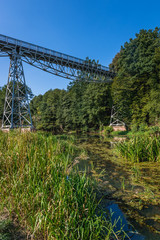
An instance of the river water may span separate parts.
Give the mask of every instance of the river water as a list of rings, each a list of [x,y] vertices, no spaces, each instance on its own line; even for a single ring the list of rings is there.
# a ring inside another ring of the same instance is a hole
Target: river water
[[[134,171],[137,167],[122,163],[114,152],[113,147],[114,139],[106,140],[102,137],[94,135],[79,135],[81,136],[76,136],[77,144],[85,149],[86,157],[83,156],[79,158],[78,165],[79,171],[86,171],[88,174],[93,176],[98,182],[98,186],[100,194],[102,197],[102,205],[104,210],[109,210],[111,214],[111,218],[113,225],[116,221],[115,231],[118,231],[123,225],[123,230],[129,235],[124,239],[139,240],[160,240],[160,227],[159,220],[153,223],[157,226],[156,230],[152,227],[153,221],[152,215],[151,212],[155,211],[156,206],[157,210],[154,217],[159,209],[160,214],[160,209],[155,204],[149,205],[148,198],[143,206],[141,202],[146,196],[146,190],[144,186],[138,182],[133,181],[133,177],[138,178],[138,170]],[[148,215],[151,215],[151,218],[146,217],[146,211],[148,211]],[[144,224],[144,223],[148,221],[148,224]],[[132,166],[132,171],[129,170]],[[150,195],[147,196],[150,200]],[[150,206],[152,206],[150,209],[150,213],[149,211]],[[148,205],[145,205],[147,201]],[[153,199],[152,203],[155,201]],[[135,201],[139,201],[138,203]]]

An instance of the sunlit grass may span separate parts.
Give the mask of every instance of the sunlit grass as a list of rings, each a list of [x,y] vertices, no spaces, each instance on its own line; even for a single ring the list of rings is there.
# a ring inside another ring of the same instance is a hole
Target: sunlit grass
[[[13,131],[8,134],[0,132],[0,169],[1,185],[0,189],[1,195],[1,211],[5,207],[12,213],[14,212],[18,218],[19,222],[23,224],[28,230],[34,239],[41,237],[45,239],[110,239],[110,235],[115,235],[109,221],[105,218],[103,213],[98,208],[98,204],[94,190],[94,182],[84,174],[82,175],[75,171],[68,171],[68,166],[70,166],[76,156],[80,155],[81,151],[74,144],[74,138],[66,136],[58,137],[49,134],[37,133],[21,133],[17,131]]]
[[[143,136],[139,136],[133,137],[127,141],[121,142],[116,145],[116,147],[122,156],[127,159],[133,162],[142,162],[146,161],[151,162],[159,162],[160,160],[160,137],[154,136],[145,135]]]

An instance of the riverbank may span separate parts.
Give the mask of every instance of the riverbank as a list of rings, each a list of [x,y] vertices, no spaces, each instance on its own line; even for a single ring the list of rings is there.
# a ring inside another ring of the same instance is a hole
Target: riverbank
[[[70,239],[115,239],[122,236],[122,231],[115,234],[110,220],[100,207],[98,199],[96,195],[96,183],[84,173],[75,170],[72,171],[75,161],[83,160],[85,154],[83,150],[75,145],[73,136],[54,136],[50,134],[40,133],[21,133],[17,131],[7,133],[0,132],[0,147],[1,181],[1,214],[2,220],[0,224],[0,237],[4,237],[12,239],[14,233],[14,239],[18,231],[9,227],[12,226],[20,226],[20,231],[24,230],[23,239]],[[8,230],[12,235],[5,235]]]
[[[58,136],[53,136],[49,134],[35,133],[29,133],[21,134],[12,132],[8,134],[1,133],[0,141],[1,179],[1,190],[2,194],[1,203],[1,215],[3,218],[3,231],[11,226],[11,233],[22,235],[23,239],[28,238],[49,239],[53,236],[57,239],[67,239],[68,235],[70,239],[90,239],[94,239],[94,235],[89,238],[90,232],[87,227],[90,224],[95,226],[92,228],[93,234],[97,234],[95,239],[103,239],[102,232],[106,234],[106,225],[109,233],[108,239],[114,239],[115,231],[113,227],[114,223],[103,218],[110,206],[116,211],[120,212],[118,206],[124,211],[126,217],[135,227],[140,233],[144,235],[146,240],[156,240],[160,239],[159,230],[160,215],[159,211],[160,199],[159,191],[160,181],[160,168],[159,163],[140,163],[132,164],[119,157],[111,146],[111,141],[114,145],[114,139],[110,140],[102,138],[98,136],[68,136],[64,135]],[[100,205],[103,214],[97,218],[97,210]],[[80,235],[70,235],[71,229]],[[65,235],[52,235],[58,232]],[[3,232],[0,228],[0,234]],[[99,233],[99,229],[103,229]]]
[[[158,126],[150,126],[150,127],[142,123],[139,127],[137,126],[132,126],[130,130],[129,129],[125,131],[114,131],[112,126],[104,126],[100,128],[100,135],[104,136],[106,138],[111,137],[122,136],[122,137],[124,136],[128,138],[137,137],[154,135],[159,136],[160,134],[160,127]]]

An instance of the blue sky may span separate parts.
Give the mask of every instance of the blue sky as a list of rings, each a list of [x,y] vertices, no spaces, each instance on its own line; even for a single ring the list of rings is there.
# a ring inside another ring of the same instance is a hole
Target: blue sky
[[[141,29],[153,29],[157,26],[160,27],[160,16],[159,12],[160,6],[160,0],[154,0],[150,1],[144,0],[135,0],[133,1],[119,0],[48,0],[0,0],[0,7],[1,11],[0,18],[0,34],[2,34],[42,46],[74,56],[85,59],[88,55],[89,58],[98,60],[103,65],[108,66],[122,45],[131,38],[134,38],[135,34]],[[62,89],[67,87],[69,80],[63,79],[42,71],[24,63],[24,71],[27,84],[32,90],[35,95],[42,94],[50,89],[58,88]],[[0,58],[0,87],[7,83],[9,64],[9,58]]]

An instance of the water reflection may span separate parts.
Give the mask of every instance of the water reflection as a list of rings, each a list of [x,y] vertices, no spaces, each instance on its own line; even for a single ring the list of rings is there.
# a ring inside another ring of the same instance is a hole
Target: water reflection
[[[138,232],[129,224],[118,205],[114,201],[114,204],[112,200],[117,198],[113,198],[113,194],[118,192],[124,196],[124,194],[128,197],[127,192],[128,191],[129,196],[132,192],[133,196],[139,193],[135,189],[135,185],[130,184],[130,178],[132,173],[128,164],[124,165],[117,161],[115,156],[113,154],[111,147],[111,141],[115,143],[118,139],[105,139],[98,136],[89,136],[85,135],[77,137],[77,144],[85,148],[88,154],[89,159],[83,160],[79,160],[78,166],[80,171],[86,171],[95,176],[104,171],[103,176],[99,178],[99,185],[101,189],[106,197],[107,202],[106,207],[109,211],[114,212],[112,215],[112,220],[113,222],[120,217],[122,218],[117,223],[117,229],[119,229],[121,221],[124,226],[124,231],[131,231],[129,236],[131,240],[160,240],[160,235],[154,233],[148,228],[140,226],[134,219],[131,220]],[[153,183],[153,179],[159,182],[159,172],[160,171],[156,172],[157,168],[153,165],[151,172],[151,162],[149,168],[145,163],[141,165],[141,173],[144,173],[145,178],[145,172],[147,177],[151,176],[150,183]],[[142,209],[135,212],[145,217],[147,221],[151,221],[151,217],[147,214],[154,215],[153,211],[149,208],[148,210]],[[144,188],[139,194],[146,194],[145,193]],[[120,205],[122,209],[127,209],[121,203]],[[153,223],[147,222],[147,225],[153,226]],[[127,205],[128,209],[130,207],[128,203]],[[115,194],[114,196],[121,196]],[[123,191],[125,188],[125,194]],[[159,211],[155,212],[159,214]],[[109,200],[110,202],[108,206]],[[140,232],[141,234],[137,233]]]
[[[119,231],[122,227],[123,225],[123,231],[127,233],[128,237],[126,235],[125,240],[129,239],[134,240],[144,240],[145,238],[135,230],[133,230],[133,227],[129,224],[121,210],[117,204],[112,201],[108,202],[107,200],[106,207],[109,211],[111,216],[112,226],[116,222],[114,229],[115,232]],[[93,167],[93,166],[90,161],[81,159],[79,159],[79,161],[77,165],[79,171],[84,172],[90,173],[92,171]]]
[[[91,172],[93,167],[90,161],[81,159],[79,159],[79,162],[77,166],[79,171],[82,172],[87,172],[87,173]]]
[[[123,227],[123,230],[127,233],[128,237],[126,235],[125,239],[138,240],[143,240],[146,238],[143,236],[135,230],[133,228],[129,222],[126,219],[123,213],[119,207],[118,204],[111,202],[107,207],[107,209],[110,211],[112,224],[113,226],[116,221],[116,224],[114,230],[115,232],[119,230]]]

